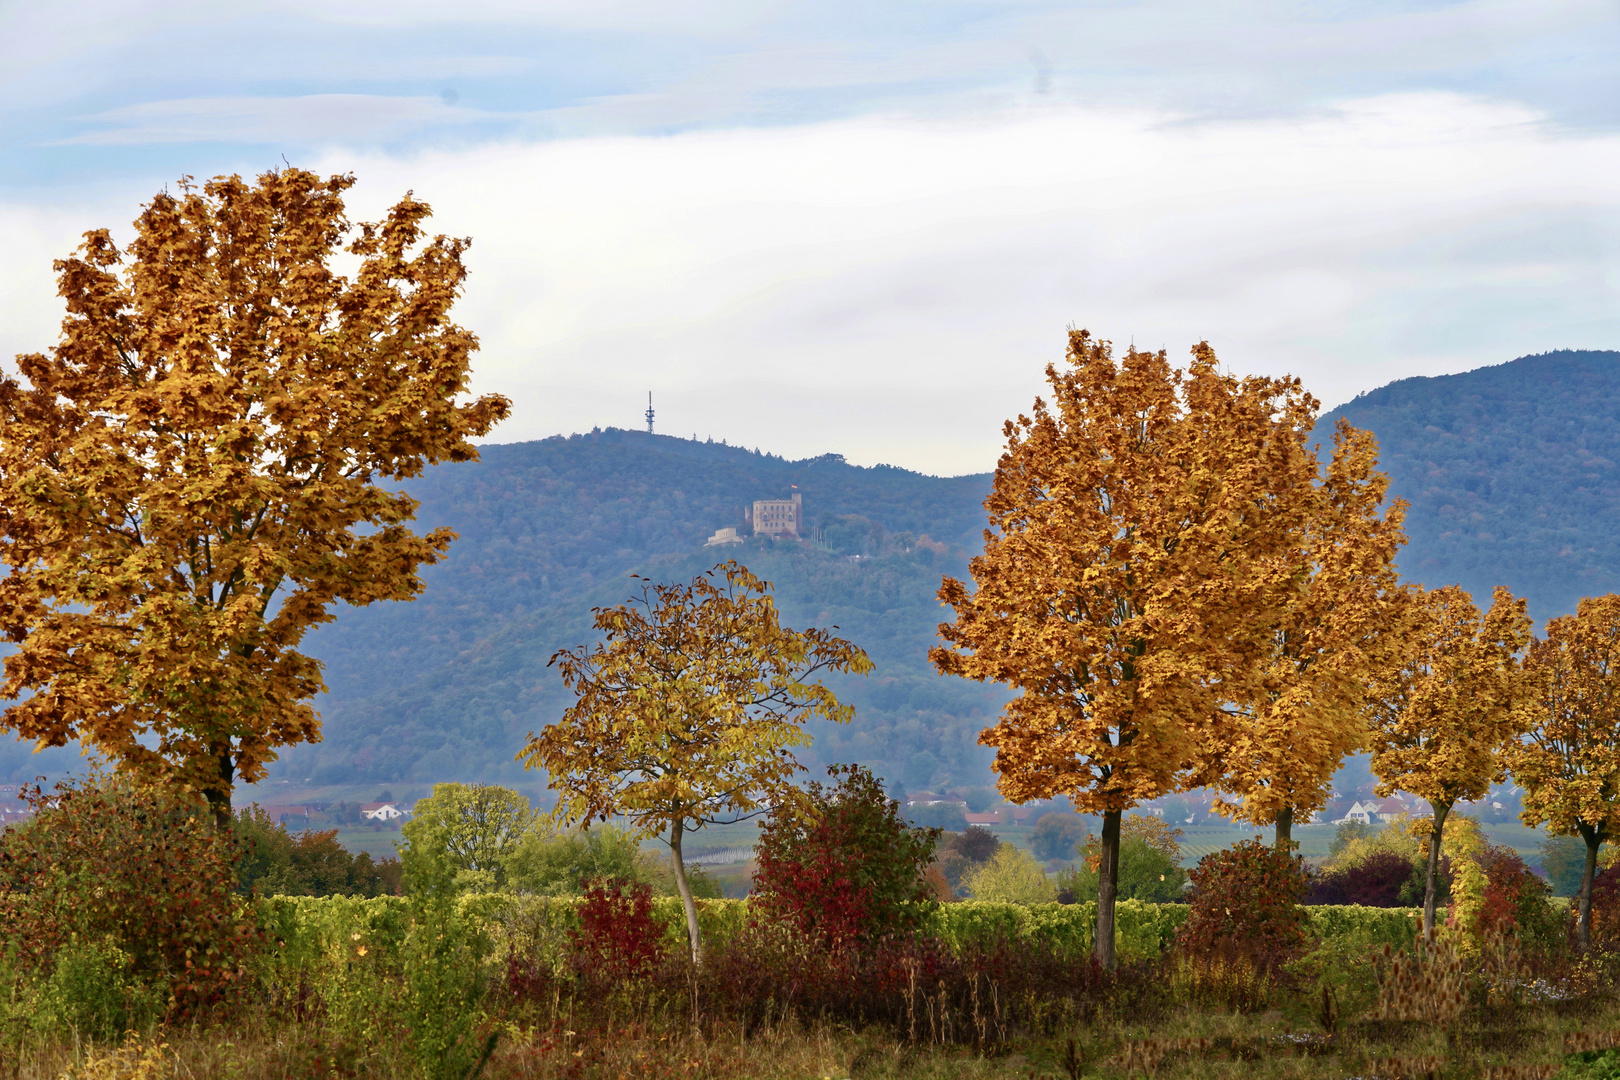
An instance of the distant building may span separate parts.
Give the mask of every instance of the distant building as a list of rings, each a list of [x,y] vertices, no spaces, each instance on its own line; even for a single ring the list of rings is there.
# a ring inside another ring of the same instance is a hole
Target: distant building
[[[391,821],[396,820],[404,816],[404,812],[399,809],[395,803],[388,803],[364,803],[360,808],[360,815],[363,819],[379,821]]]
[[[744,539],[733,526],[717,530],[706,542],[705,546],[723,546],[744,543]]]
[[[750,517],[750,522],[755,536],[768,536],[774,539],[784,537],[796,539],[803,533],[802,495],[795,491],[789,499],[758,500],[754,501]]]
[[[1377,803],[1369,801],[1365,802],[1358,801],[1352,803],[1345,816],[1334,822],[1336,824],[1353,821],[1366,825],[1371,825],[1380,808]]]

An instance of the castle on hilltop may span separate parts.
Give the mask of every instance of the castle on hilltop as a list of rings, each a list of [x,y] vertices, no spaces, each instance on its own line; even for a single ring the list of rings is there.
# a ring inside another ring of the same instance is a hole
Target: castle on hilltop
[[[768,536],[775,539],[786,537],[798,540],[803,530],[802,496],[796,491],[787,499],[754,500],[751,512],[745,512],[755,536]]]
[[[802,496],[795,490],[788,499],[775,499],[755,500],[750,508],[744,508],[744,517],[753,535],[779,539],[800,539],[803,532]],[[745,538],[735,527],[718,529],[706,542],[705,547],[724,546],[743,543]]]

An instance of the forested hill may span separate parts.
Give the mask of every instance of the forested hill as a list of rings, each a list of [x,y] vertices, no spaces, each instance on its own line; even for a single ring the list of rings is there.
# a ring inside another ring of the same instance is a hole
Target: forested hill
[[[340,610],[337,622],[312,634],[307,645],[326,662],[330,693],[318,703],[325,721],[326,743],[289,754],[285,768],[316,780],[518,777],[512,759],[527,732],[553,719],[568,701],[547,662],[556,650],[592,640],[589,608],[627,600],[633,572],[664,580],[689,578],[729,557],[737,557],[774,585],[787,625],[835,625],[871,653],[878,671],[839,687],[860,711],[847,729],[817,722],[815,759],[865,761],[918,788],[956,778],[984,784],[987,753],[975,746],[976,735],[1004,700],[999,691],[932,674],[925,656],[943,614],[934,596],[943,572],[963,575],[969,551],[980,543],[987,475],[939,479],[890,467],[855,468],[835,454],[798,462],[737,447],[611,429],[539,442],[484,447],[481,462],[439,467],[408,487],[421,500],[420,527],[451,526],[461,535],[446,562],[423,571],[427,589],[415,602]],[[822,542],[812,545],[752,540],[738,547],[703,547],[715,529],[744,525],[743,510],[757,498],[787,497],[796,487]]]
[[[1529,599],[1530,612],[1538,621],[1573,611],[1578,598],[1620,590],[1620,351],[1556,351],[1455,375],[1401,380],[1361,396],[1323,416],[1316,429],[1325,444],[1337,418],[1377,434],[1382,467],[1390,474],[1393,493],[1411,503],[1406,522],[1410,542],[1398,560],[1404,578],[1432,586],[1459,582],[1484,604],[1498,583]]]
[[[847,728],[816,722],[812,760],[860,761],[913,789],[986,782],[989,753],[975,741],[1005,699],[1001,690],[934,675],[925,654],[945,616],[934,597],[943,572],[959,576],[981,541],[988,475],[941,479],[890,467],[856,468],[834,455],[796,462],[738,447],[612,429],[537,442],[484,447],[480,462],[437,467],[407,487],[420,499],[419,528],[449,526],[461,534],[445,563],[424,569],[425,592],[413,602],[338,609],[336,622],[309,635],[307,648],[326,663],[330,693],[319,700],[327,741],[291,751],[276,768],[278,776],[335,783],[523,778],[513,759],[526,734],[558,715],[568,702],[547,662],[555,650],[591,641],[590,607],[624,602],[637,572],[661,580],[685,579],[734,555],[773,584],[788,625],[834,625],[871,653],[878,671],[837,687],[859,710]],[[1395,494],[1411,502],[1402,574],[1430,585],[1459,582],[1484,600],[1498,582],[1529,598],[1537,620],[1572,610],[1579,596],[1620,590],[1620,352],[1555,352],[1453,376],[1401,380],[1326,414],[1316,430],[1324,443],[1339,416],[1376,433]],[[821,542],[703,547],[717,528],[744,525],[743,509],[755,499],[787,496],[796,485]],[[68,766],[62,754],[33,759],[22,744],[0,738],[0,781],[13,782]]]

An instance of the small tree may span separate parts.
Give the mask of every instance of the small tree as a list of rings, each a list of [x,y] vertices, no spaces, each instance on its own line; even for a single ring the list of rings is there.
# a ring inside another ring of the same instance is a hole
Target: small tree
[[[1083,819],[1074,813],[1051,812],[1041,816],[1036,822],[1030,838],[1030,846],[1036,856],[1044,860],[1072,858],[1078,844],[1088,835]]]
[[[832,789],[810,783],[802,800],[776,806],[760,831],[753,884],[756,908],[765,916],[792,924],[801,932],[834,947],[875,940],[911,930],[920,918],[920,904],[932,895],[922,876],[933,857],[940,830],[910,828],[901,817],[898,804],[885,796],[880,782],[862,766],[829,766],[828,775],[839,780]]]
[[[1053,902],[1057,895],[1057,887],[1040,865],[1030,854],[1009,844],[1004,844],[987,860],[964,875],[963,888],[976,900],[994,902],[1025,904]]]
[[[363,224],[352,239],[341,196],[354,180],[286,168],[249,184],[233,176],[155,196],[136,221],[134,243],[121,252],[105,229],[87,233],[78,254],[55,265],[68,313],[52,351],[17,357],[21,381],[0,377],[0,632],[18,648],[4,660],[4,726],[44,747],[79,739],[147,779],[205,794],[221,830],[230,824],[233,784],[260,779],[279,747],[320,738],[311,700],[324,689],[319,661],[297,651],[308,629],[331,618],[331,605],[410,599],[423,587],[416,570],[443,557],[455,534],[443,527],[423,537],[409,530],[417,501],[377,483],[418,476],[426,464],[477,459],[471,438],[485,435],[510,407],[497,395],[464,401],[475,338],[448,318],[467,274],[461,260],[469,242],[438,236],[421,245],[430,208],[407,195],[380,224]],[[341,250],[358,258],[352,279],[328,265]]]
[[[506,884],[507,862],[536,818],[526,799],[516,791],[493,785],[434,784],[432,796],[417,803],[410,821],[404,824],[402,857],[407,885],[412,891],[427,891],[500,888]]]
[[[694,961],[702,962],[702,944],[695,906],[682,855],[682,837],[705,823],[739,820],[795,796],[790,781],[800,768],[791,751],[810,742],[801,724],[812,715],[846,723],[854,713],[819,682],[807,681],[818,672],[869,672],[873,665],[861,649],[820,629],[796,631],[781,626],[767,584],[732,560],[683,585],[642,582],[639,595],[623,606],[593,609],[595,626],[607,636],[604,645],[557,652],[552,658],[564,682],[579,697],[559,721],[532,735],[520,757],[526,768],[545,768],[559,799],[552,819],[570,825],[623,816],[639,836],[660,836],[669,846]]]
[[[1103,816],[1095,953],[1105,967],[1113,968],[1120,816],[1134,805],[1219,775],[1222,750],[1231,738],[1221,705],[1260,699],[1274,626],[1297,584],[1290,558],[1315,505],[1317,464],[1305,444],[1317,407],[1297,381],[1224,376],[1208,344],[1197,346],[1185,374],[1172,367],[1165,354],[1130,351],[1116,364],[1109,345],[1077,330],[1070,335],[1066,370],[1046,369],[1054,400],[1005,425],[1007,444],[985,504],[989,518],[984,553],[969,564],[976,590],[947,577],[938,596],[956,612],[930,659],[944,673],[1008,684],[1017,694],[979,741],[995,748],[1001,792],[1016,803],[1066,794],[1076,810]]]
[[[1620,825],[1620,594],[1581,599],[1576,614],[1549,621],[1545,640],[1533,643],[1526,658],[1526,672],[1533,695],[1533,717],[1526,740],[1509,745],[1508,766],[1524,789],[1521,818],[1531,828],[1546,823],[1554,836],[1578,836],[1585,842],[1585,857],[1580,879],[1577,939],[1583,950],[1591,945],[1592,886],[1602,843],[1615,839]]]
[[[1424,930],[1434,929],[1437,875],[1447,816],[1457,801],[1481,799],[1494,778],[1500,778],[1525,705],[1518,657],[1531,640],[1524,600],[1515,600],[1506,588],[1497,587],[1491,608],[1482,616],[1466,592],[1456,585],[1428,591],[1416,587],[1403,632],[1407,640],[1404,663],[1378,686],[1371,766],[1379,781],[1377,792],[1381,798],[1403,789],[1426,799],[1433,810],[1425,874]]]

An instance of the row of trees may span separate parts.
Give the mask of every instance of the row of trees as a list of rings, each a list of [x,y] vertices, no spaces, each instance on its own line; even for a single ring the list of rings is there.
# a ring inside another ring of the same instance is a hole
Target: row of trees
[[[1066,795],[1076,807],[1102,816],[1097,957],[1111,966],[1120,815],[1144,800],[1202,785],[1227,793],[1216,806],[1233,817],[1275,825],[1277,846],[1287,849],[1293,818],[1324,806],[1332,775],[1349,752],[1370,748],[1381,795],[1401,788],[1426,798],[1433,810],[1424,911],[1426,929],[1434,927],[1436,870],[1446,818],[1458,800],[1478,798],[1510,769],[1527,788],[1525,821],[1586,838],[1589,851],[1581,901],[1580,939],[1589,936],[1591,880],[1598,848],[1620,816],[1620,729],[1613,702],[1620,685],[1610,659],[1620,628],[1620,597],[1589,599],[1535,642],[1523,602],[1499,587],[1484,614],[1459,586],[1429,590],[1396,582],[1403,503],[1384,504],[1387,487],[1371,436],[1340,424],[1326,466],[1307,444],[1318,406],[1294,379],[1238,378],[1221,373],[1208,345],[1199,345],[1186,372],[1134,347],[1117,363],[1108,344],[1075,330],[1064,369],[1047,368],[1053,400],[1006,424],[1007,447],[995,474],[984,553],[969,564],[974,587],[947,578],[938,595],[956,611],[932,657],[942,672],[1007,684],[1018,694],[980,741],[994,747],[1002,791],[1018,800]]]
[[[453,534],[410,532],[414,501],[377,483],[416,476],[426,464],[476,458],[473,442],[508,413],[504,398],[466,398],[474,336],[448,319],[465,277],[465,240],[425,236],[428,207],[407,196],[381,222],[350,227],[341,197],[353,180],[286,169],[249,184],[230,176],[153,198],[124,251],[101,229],[56,268],[68,313],[56,348],[18,358],[19,379],[0,378],[0,632],[17,647],[5,660],[6,727],[41,744],[93,743],[135,776],[207,799],[223,829],[235,782],[259,778],[278,747],[319,738],[320,663],[297,650],[334,604],[410,598],[422,588],[417,569],[444,556]],[[1369,747],[1383,788],[1415,791],[1433,805],[1426,918],[1433,925],[1435,862],[1449,809],[1510,768],[1527,787],[1526,818],[1587,840],[1580,927],[1587,934],[1595,853],[1620,818],[1620,770],[1611,663],[1620,599],[1590,600],[1535,642],[1522,603],[1500,589],[1483,615],[1460,589],[1401,587],[1394,574],[1404,505],[1388,504],[1372,436],[1340,425],[1325,464],[1307,443],[1319,406],[1295,380],[1224,375],[1206,344],[1181,372],[1161,353],[1126,352],[1075,330],[1064,368],[1047,368],[1053,398],[1007,424],[972,585],[946,578],[938,595],[956,613],[930,657],[941,672],[1007,684],[1017,694],[980,741],[995,748],[1000,790],[1015,802],[1060,795],[1104,820],[1098,856],[1098,957],[1111,967],[1122,814],[1144,800],[1201,785],[1222,790],[1225,813],[1273,825],[1283,846],[1296,816],[1320,808],[1342,757]],[[682,586],[647,582],[632,603],[594,612],[603,643],[552,657],[578,701],[523,748],[524,764],[549,770],[562,823],[621,816],[669,844],[697,959],[702,949],[680,845],[693,827],[785,806],[816,814],[793,781],[806,718],[850,719],[819,675],[870,671],[865,652],[828,631],[782,628],[767,585],[733,562]],[[330,268],[340,248],[358,259],[352,279]]]

